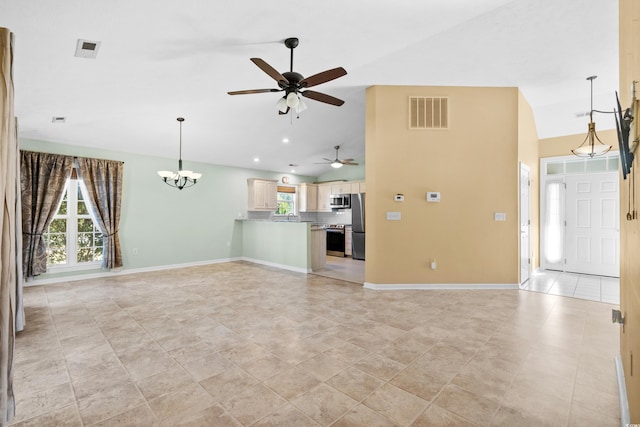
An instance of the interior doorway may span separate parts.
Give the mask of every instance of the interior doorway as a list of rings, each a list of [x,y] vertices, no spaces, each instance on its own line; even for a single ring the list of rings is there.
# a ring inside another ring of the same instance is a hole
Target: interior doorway
[[[524,163],[520,163],[520,207],[519,211],[520,235],[520,288],[529,280],[531,272],[530,228],[530,171],[528,166]]]
[[[618,154],[612,154],[592,159],[588,158],[562,157],[542,159],[541,164],[541,248],[541,267],[546,270],[554,270],[575,273],[615,277],[620,276],[619,245],[619,191]]]

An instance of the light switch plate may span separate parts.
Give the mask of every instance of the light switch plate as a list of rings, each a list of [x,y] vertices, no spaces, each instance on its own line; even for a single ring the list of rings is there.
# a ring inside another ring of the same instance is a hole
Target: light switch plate
[[[386,215],[387,220],[401,220],[401,212],[387,212]]]

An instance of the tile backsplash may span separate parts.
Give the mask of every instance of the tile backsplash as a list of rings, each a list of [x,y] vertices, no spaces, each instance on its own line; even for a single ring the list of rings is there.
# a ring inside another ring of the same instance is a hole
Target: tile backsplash
[[[314,223],[325,224],[351,224],[352,217],[352,213],[351,209],[344,209],[331,212],[303,212],[298,215],[302,221],[310,221]],[[247,219],[254,220],[271,220],[275,217],[272,212],[250,211],[247,214]]]

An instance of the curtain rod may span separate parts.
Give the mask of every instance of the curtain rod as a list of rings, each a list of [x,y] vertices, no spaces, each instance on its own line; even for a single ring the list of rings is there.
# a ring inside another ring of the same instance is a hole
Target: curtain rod
[[[125,164],[125,162],[123,161],[114,160],[110,159],[104,159],[88,157],[80,156],[73,156],[74,161],[78,160],[78,158],[87,158],[97,160],[112,161],[119,162],[123,164]]]

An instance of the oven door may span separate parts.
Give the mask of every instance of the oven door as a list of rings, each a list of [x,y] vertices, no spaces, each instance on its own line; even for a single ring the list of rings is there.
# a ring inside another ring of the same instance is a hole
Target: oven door
[[[326,228],[327,242],[327,255],[332,256],[345,257],[345,238],[344,229],[336,229]]]

